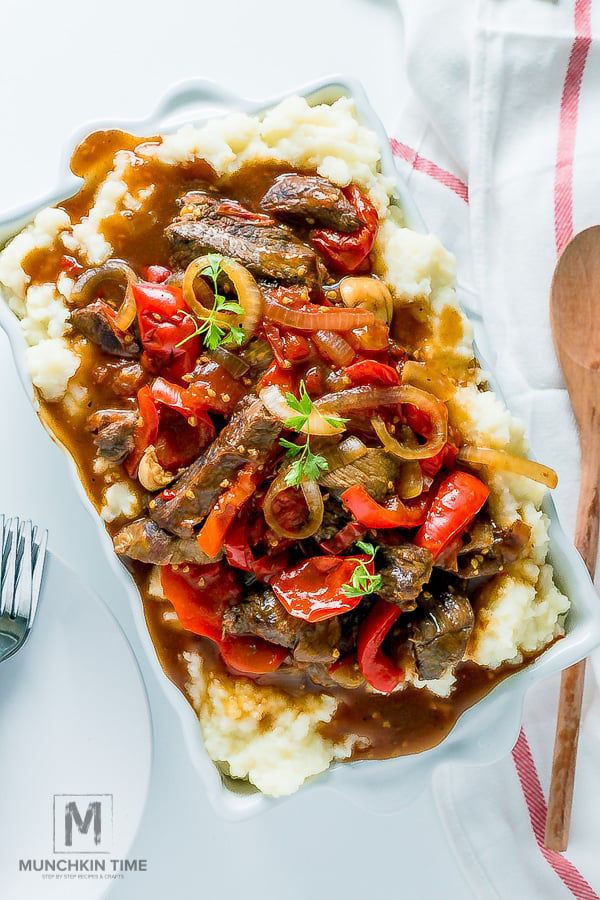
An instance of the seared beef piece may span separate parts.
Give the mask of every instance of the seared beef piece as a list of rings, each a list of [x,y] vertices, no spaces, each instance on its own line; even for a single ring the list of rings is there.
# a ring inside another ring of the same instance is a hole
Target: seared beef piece
[[[397,605],[404,611],[413,610],[416,606],[416,600],[431,575],[433,564],[432,554],[427,550],[407,543],[396,546],[382,546],[378,555],[378,564],[385,563],[378,573],[382,579],[382,583],[377,592],[384,599]]]
[[[341,637],[341,625],[337,617],[318,623],[310,623],[289,614],[270,588],[266,588],[250,595],[241,603],[231,607],[225,613],[223,619],[223,628],[225,632],[235,635],[256,635],[266,640],[289,649],[293,652],[295,662],[301,666],[316,663],[332,664],[339,656],[339,651],[335,652]]]
[[[339,658],[340,654],[338,647],[341,636],[341,625],[337,616],[318,623],[310,623],[304,622],[300,632],[299,639],[294,651],[294,660],[300,666],[321,663],[329,666]]]
[[[209,512],[219,496],[229,485],[239,470],[248,462],[263,463],[280,434],[282,426],[280,421],[269,415],[261,401],[253,395],[243,398],[235,409],[229,422],[222,430],[216,439],[197,460],[193,462],[169,489],[172,499],[165,499],[161,494],[155,498],[151,516],[163,529],[185,537],[190,537],[194,526]]]
[[[462,545],[454,549],[448,554],[443,554],[436,562],[436,566],[450,572],[457,574],[462,578],[467,579],[495,574],[519,558],[530,537],[530,527],[520,519],[515,521],[508,529],[501,529],[494,525],[488,517],[481,514],[462,538]]]
[[[412,624],[411,640],[417,670],[420,677],[427,680],[440,678],[452,666],[462,660],[474,625],[474,617],[473,610],[466,596],[450,585],[446,590],[436,593],[435,597],[428,594],[422,595],[422,602],[427,604],[427,608],[422,618]]]
[[[223,618],[223,628],[225,632],[234,635],[257,635],[273,643],[292,649],[296,646],[303,621],[290,615],[270,588],[249,595],[242,603],[227,609]]]
[[[320,265],[314,252],[285,227],[277,225],[269,220],[263,222],[250,218],[220,212],[221,200],[204,193],[192,192],[183,197],[181,215],[168,226],[165,233],[172,247],[172,261],[175,265],[186,266],[195,258],[210,250],[238,260],[257,277],[265,277],[289,284],[304,283],[317,286],[320,282]]]
[[[399,462],[380,449],[370,448],[366,455],[347,465],[338,468],[330,472],[323,472],[319,478],[319,483],[332,490],[341,492],[354,485],[362,485],[370,496],[378,502],[382,502],[393,487],[399,471]]]
[[[97,345],[105,352],[112,355],[128,357],[138,357],[142,354],[140,345],[134,337],[126,332],[122,332],[114,326],[107,311],[108,307],[102,300],[96,300],[87,306],[73,310],[70,315],[70,321],[74,328],[80,332],[93,343]]]
[[[294,222],[305,222],[310,225],[315,224],[346,233],[355,232],[360,227],[361,222],[353,206],[346,198],[340,188],[323,178],[310,175],[291,174],[280,176],[262,198],[260,206],[264,211],[277,217]]]
[[[324,502],[324,512],[322,522],[318,530],[313,536],[316,541],[320,543],[332,539],[350,520],[350,515],[344,506],[337,500],[330,495]]]
[[[186,562],[202,565],[213,561],[201,549],[196,538],[179,538],[169,534],[163,530],[150,519],[145,518],[131,523],[123,527],[113,538],[114,547],[117,554],[146,563],[158,565],[170,564],[175,565]]]
[[[108,460],[115,462],[121,462],[134,447],[134,433],[138,417],[134,411],[106,409],[99,410],[87,418],[86,428],[94,434],[94,443],[98,448],[98,455]]]

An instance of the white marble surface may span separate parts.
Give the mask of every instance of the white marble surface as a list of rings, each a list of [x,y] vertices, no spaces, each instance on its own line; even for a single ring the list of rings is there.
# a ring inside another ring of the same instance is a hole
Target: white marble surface
[[[149,699],[153,725],[153,771],[146,812],[130,857],[148,859],[147,874],[131,874],[109,888],[110,900],[157,900],[170,894],[183,900],[204,895],[226,900],[240,897],[293,898],[339,896],[352,900],[368,896],[468,899],[472,895],[447,844],[429,791],[400,814],[381,817],[358,810],[332,793],[325,806],[321,794],[300,794],[260,818],[233,824],[217,819],[203,794],[202,786],[187,757],[178,721],[144,659],[122,591],[96,545],[96,529],[74,492],[65,459],[40,426],[17,379],[5,336],[0,332],[0,511],[32,518],[50,530],[50,546],[101,596],[123,627],[139,660]],[[44,4],[26,0],[5,10],[3,28],[0,164],[0,214],[53,188],[64,140],[85,121],[142,117],[169,86],[184,77],[208,77],[233,90],[257,98],[285,91],[322,76],[343,73],[359,78],[387,128],[393,130],[401,93],[400,23],[394,0],[307,0],[295,5],[268,0],[250,2],[172,0],[168,6],[149,0],[142,5],[113,0]],[[45,898],[42,881],[33,900]],[[0,822],[8,821],[10,810],[2,809]],[[0,765],[7,767],[0,747]]]

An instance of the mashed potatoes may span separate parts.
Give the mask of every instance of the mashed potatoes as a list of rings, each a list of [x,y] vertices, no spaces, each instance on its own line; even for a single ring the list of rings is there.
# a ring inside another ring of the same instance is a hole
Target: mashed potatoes
[[[119,150],[86,215],[74,223],[62,209],[46,209],[0,253],[0,284],[4,298],[21,321],[32,382],[44,400],[55,403],[66,397],[72,407],[78,394],[72,388],[80,362],[78,345],[70,340],[69,297],[73,282],[66,272],[54,283],[32,284],[25,262],[31,251],[59,246],[86,266],[103,263],[114,251],[102,227],[111,217],[152,209],[153,188],[134,188],[136,160],[154,158],[171,167],[206,159],[218,175],[231,174],[251,160],[286,160],[293,168],[313,170],[341,187],[353,183],[366,192],[380,215],[380,226],[373,255],[375,272],[389,284],[399,315],[405,307],[429,325],[417,356],[457,383],[455,394],[447,403],[452,423],[468,441],[523,456],[527,449],[522,425],[511,416],[499,399],[486,388],[484,376],[473,361],[472,328],[459,309],[455,291],[455,261],[435,237],[404,228],[401,211],[393,202],[393,182],[380,171],[380,150],[376,136],[358,121],[352,101],[344,98],[330,105],[309,106],[303,98],[293,97],[259,118],[237,114],[141,143],[134,151]],[[338,701],[325,690],[290,704],[288,695],[277,689],[257,686],[252,680],[205,671],[199,654],[189,653],[189,694],[198,715],[209,755],[226,766],[233,777],[247,778],[265,793],[275,796],[292,793],[307,779],[352,754],[353,736],[338,744],[324,736],[321,726],[331,721]],[[490,475],[492,517],[505,529],[519,519],[530,527],[530,540],[523,556],[489,581],[479,595],[475,610],[476,622],[466,656],[480,665],[494,668],[540,650],[562,634],[569,603],[554,584],[551,566],[547,563],[548,521],[540,509],[544,489],[526,478],[508,474]],[[106,522],[137,515],[139,498],[117,481],[113,470],[107,472],[101,514]],[[407,680],[444,698],[453,692],[454,674],[426,682],[408,669]],[[156,602],[162,604],[157,578],[153,580]]]

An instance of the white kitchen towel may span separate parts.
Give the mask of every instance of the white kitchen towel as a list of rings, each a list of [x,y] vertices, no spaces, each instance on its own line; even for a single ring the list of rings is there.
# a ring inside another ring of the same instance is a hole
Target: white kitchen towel
[[[408,180],[426,223],[456,255],[463,302],[475,321],[477,341],[513,412],[526,421],[534,456],[557,469],[560,478],[555,500],[565,531],[573,535],[579,482],[579,448],[576,427],[553,348],[548,311],[549,288],[557,255],[575,232],[600,221],[600,129],[598,125],[600,78],[600,4],[594,9],[591,0],[423,0],[398,0],[403,19],[405,79],[400,91],[404,101],[392,147],[401,173]],[[511,758],[483,769],[445,768],[437,780],[437,796],[442,817],[477,898],[596,898],[600,891],[600,702],[600,657],[594,656],[588,673],[570,844],[566,855],[547,853],[542,844],[558,690],[558,678],[537,686],[527,698],[523,730]]]

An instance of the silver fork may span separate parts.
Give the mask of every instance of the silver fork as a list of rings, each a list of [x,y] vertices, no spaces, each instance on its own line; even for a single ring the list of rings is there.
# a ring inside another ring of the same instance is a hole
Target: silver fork
[[[40,534],[38,528],[29,521],[19,523],[17,518],[5,520],[4,516],[0,516],[0,662],[12,656],[24,643],[31,629],[35,614],[40,590],[47,543],[47,530]]]

